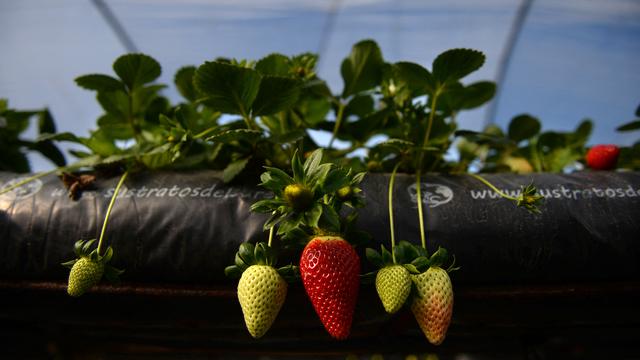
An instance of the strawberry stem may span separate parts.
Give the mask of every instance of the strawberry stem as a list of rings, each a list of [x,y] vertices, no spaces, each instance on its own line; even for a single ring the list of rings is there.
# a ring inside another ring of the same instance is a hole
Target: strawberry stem
[[[332,148],[333,142],[334,142],[338,132],[341,125],[344,113],[345,106],[346,105],[341,102],[339,102],[338,106],[338,110],[336,116],[334,127],[332,134],[332,136],[327,147],[328,151]]]
[[[398,162],[395,166],[391,174],[390,181],[389,179],[388,200],[389,221],[390,225],[391,245],[391,251],[394,264],[396,264],[395,249],[395,231],[394,227],[393,204],[393,193],[395,178],[398,169],[402,162]]]
[[[475,178],[483,183],[489,187],[495,192],[502,197],[506,199],[518,202],[518,198],[513,197],[508,195],[501,191],[488,181],[481,176],[476,174],[470,173],[469,175]]]
[[[426,250],[426,237],[424,224],[423,209],[421,190],[421,176],[425,152],[424,149],[427,145],[431,130],[435,114],[437,99],[439,95],[440,89],[439,87],[434,93],[431,103],[431,107],[424,139],[422,146],[419,150],[419,155],[416,170],[416,190],[417,200],[420,231],[422,247]]]
[[[111,212],[114,205],[120,189],[122,185],[128,174],[128,171],[125,171],[121,177],[119,181],[111,198],[107,211],[103,224],[101,231],[97,248],[97,253],[99,256],[105,232]]]
[[[37,174],[22,180],[0,191],[0,195],[4,194],[30,182],[48,175],[53,173],[59,170],[58,168],[52,170]]]
[[[272,226],[269,231],[268,246],[271,247],[274,233],[274,230],[275,226]]]

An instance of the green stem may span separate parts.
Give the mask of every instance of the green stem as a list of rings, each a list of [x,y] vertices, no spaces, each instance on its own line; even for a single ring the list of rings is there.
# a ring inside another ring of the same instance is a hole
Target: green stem
[[[508,195],[498,189],[492,184],[481,176],[476,174],[470,173],[469,175],[475,178],[483,183],[489,187],[495,192],[502,197],[506,199],[514,201],[518,201],[518,199],[514,197]]]
[[[193,136],[194,139],[199,139],[210,133],[219,128],[219,126],[215,125],[217,126],[212,127],[201,132]]]
[[[124,182],[128,174],[128,171],[124,171],[126,172],[121,176],[120,180],[117,185],[110,201],[101,231],[97,248],[97,253],[99,256],[105,232],[111,212],[114,205],[120,189]]]
[[[342,120],[344,113],[345,106],[341,101],[338,106],[338,111],[336,117],[335,123],[331,138],[328,145],[328,149],[331,149],[334,141],[336,137],[342,122]]]
[[[269,231],[268,246],[271,247],[273,238],[275,225],[271,227]],[[275,214],[275,212],[272,213]]]
[[[416,190],[419,220],[421,240],[422,247],[426,250],[426,236],[424,224],[422,199],[421,190],[421,176],[425,152],[424,149],[427,145],[432,127],[435,114],[437,99],[440,91],[439,89],[434,92],[429,117],[426,131],[422,146],[419,153],[416,171]]]
[[[395,249],[395,230],[394,226],[393,205],[393,193],[395,178],[398,169],[402,162],[398,162],[394,168],[391,174],[390,181],[389,179],[388,200],[389,221],[390,225],[391,245],[391,251],[394,264],[396,264]]]
[[[63,169],[61,168],[57,168],[52,170],[37,174],[22,180],[17,183],[10,186],[0,191],[0,195],[4,194],[17,188],[28,183],[51,174],[57,171]]]

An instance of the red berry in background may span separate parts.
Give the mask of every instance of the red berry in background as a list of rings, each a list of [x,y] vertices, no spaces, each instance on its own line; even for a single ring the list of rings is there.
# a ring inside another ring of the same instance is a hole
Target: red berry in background
[[[349,335],[359,289],[360,259],[351,245],[340,237],[325,236],[315,238],[308,243],[302,253],[300,261],[300,272],[303,284],[316,312],[328,333],[336,339],[345,339]]]
[[[587,164],[591,169],[598,170],[610,170],[615,168],[620,153],[620,149],[615,145],[604,145],[596,145],[589,149],[586,155],[586,160]]]

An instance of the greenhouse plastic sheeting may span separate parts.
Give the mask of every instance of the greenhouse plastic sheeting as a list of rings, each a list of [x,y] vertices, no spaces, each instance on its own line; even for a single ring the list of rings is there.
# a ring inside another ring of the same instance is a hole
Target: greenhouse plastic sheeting
[[[497,195],[471,176],[426,176],[422,185],[424,197],[428,247],[432,252],[441,245],[454,254],[461,269],[453,275],[458,284],[514,284],[637,279],[640,272],[640,172],[581,172],[573,174],[486,175],[487,179],[507,193],[515,194],[521,186],[533,182],[546,198],[541,215],[532,214]],[[113,265],[126,270],[122,281],[159,283],[206,284],[225,284],[224,268],[232,263],[239,244],[243,242],[266,240],[268,234],[261,229],[266,216],[250,213],[250,205],[257,200],[271,195],[254,185],[224,185],[219,172],[133,174],[128,178],[114,207],[106,233],[106,241],[115,251]],[[73,245],[78,239],[97,239],[110,198],[119,178],[98,179],[94,190],[85,191],[77,202],[70,199],[61,181],[56,176],[48,176],[0,196],[0,278],[7,280],[64,280],[69,272],[59,264],[73,258]],[[359,227],[373,235],[370,248],[389,243],[387,196],[388,174],[368,174],[362,186],[368,205],[360,212]],[[420,244],[415,182],[412,176],[397,175],[394,200],[397,238]],[[12,173],[0,173],[3,188],[24,178]],[[298,262],[295,258],[284,258],[282,264]],[[363,248],[358,249],[364,263]]]

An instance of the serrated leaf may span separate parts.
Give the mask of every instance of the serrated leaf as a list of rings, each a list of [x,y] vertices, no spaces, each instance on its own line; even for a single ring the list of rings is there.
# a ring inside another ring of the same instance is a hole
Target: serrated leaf
[[[119,80],[110,76],[101,74],[90,74],[88,75],[81,76],[75,79],[76,84],[81,87],[88,90],[99,91],[107,91],[124,90],[124,84]]]
[[[219,62],[206,62],[197,69],[195,74],[194,81],[195,87],[206,96],[207,104],[215,110],[225,113],[232,114],[241,114],[247,117],[260,88],[261,78],[260,74],[255,70]]]
[[[375,250],[370,248],[366,248],[365,253],[366,257],[370,263],[376,267],[377,268],[381,268],[385,265],[381,256],[380,253]]]
[[[60,167],[66,165],[66,160],[62,152],[50,141],[39,141],[41,142],[30,143],[26,143],[30,150],[38,151],[42,155],[54,163],[56,166]]]
[[[156,60],[149,56],[144,54],[128,54],[120,57],[113,63],[113,69],[130,91],[152,81],[156,80],[161,74],[161,66]]]
[[[517,116],[512,119],[509,125],[508,130],[508,137],[516,142],[518,142],[531,138],[537,135],[540,131],[541,125],[538,119],[527,114],[523,114]]]
[[[266,75],[261,80],[258,93],[252,105],[253,114],[259,116],[275,114],[281,111],[287,110],[294,106],[300,95],[300,83],[296,79]]]
[[[341,73],[344,83],[344,89],[342,95],[345,98],[353,94],[370,89],[380,84],[382,77],[382,69],[384,62],[381,51],[376,43],[371,40],[363,40],[354,45],[349,56],[343,60],[341,67]]]
[[[250,266],[250,264],[244,261],[240,255],[239,253],[236,253],[234,260],[235,265],[237,266],[244,271],[245,270]],[[255,259],[253,254],[251,259],[254,261],[251,264],[255,263]]]
[[[256,63],[255,68],[257,71],[264,75],[281,76],[286,76],[289,74],[289,70],[290,66],[288,57],[277,53],[273,53],[261,59]]]
[[[197,91],[194,85],[194,77],[196,70],[196,66],[186,66],[179,69],[176,73],[174,77],[174,82],[179,93],[187,100],[191,102],[195,102],[199,96]]]
[[[246,166],[250,159],[250,157],[247,158],[239,159],[227,165],[227,166],[223,171],[223,180],[225,184],[233,180]]]
[[[348,176],[348,170],[340,168],[334,168],[329,171],[322,184],[322,191],[326,193],[333,193],[337,191],[341,188],[350,185],[350,180]]]
[[[415,97],[427,94],[432,94],[435,90],[435,82],[431,73],[421,65],[409,62],[399,62],[392,65],[392,71],[394,78],[400,81],[399,85],[405,84],[411,92],[412,97]]]
[[[442,84],[453,81],[456,81],[462,78],[478,69],[484,64],[485,56],[482,52],[470,49],[452,49],[444,52],[437,56],[433,63],[432,69],[433,75]]]
[[[269,167],[265,167],[267,171],[261,174],[261,181],[262,181],[260,185],[272,191],[277,194],[281,194],[283,190],[286,186],[294,183],[294,179],[283,171],[277,168]]]

